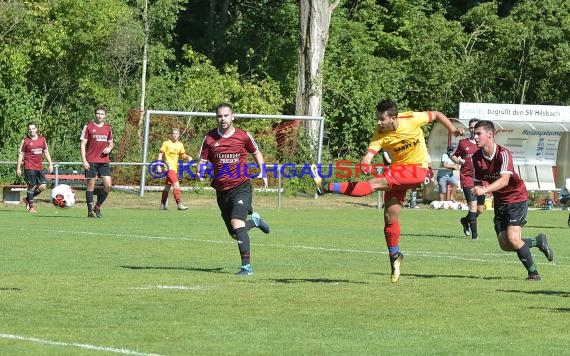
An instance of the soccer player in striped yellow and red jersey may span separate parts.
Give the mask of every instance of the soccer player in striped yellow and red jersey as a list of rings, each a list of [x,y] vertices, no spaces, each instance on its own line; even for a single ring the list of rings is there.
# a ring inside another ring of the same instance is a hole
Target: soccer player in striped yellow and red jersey
[[[173,187],[173,195],[177,205],[177,210],[186,210],[189,208],[183,204],[182,205],[181,198],[180,186],[178,178],[178,170],[179,160],[184,160],[189,161],[192,159],[185,151],[183,143],[179,141],[180,135],[180,130],[174,127],[171,131],[171,138],[168,140],[163,142],[158,155],[158,160],[164,160],[168,168],[165,184],[162,194],[160,209],[163,210],[167,210],[167,203],[169,191]],[[161,172],[162,170],[160,166],[158,166],[156,171]]]
[[[366,174],[372,173],[370,164],[381,148],[387,150],[392,157],[392,164],[389,170],[367,181],[354,181],[339,183],[328,183],[323,180],[313,164],[313,175],[318,194],[333,193],[354,196],[365,196],[377,191],[385,191],[384,198],[384,233],[389,253],[391,269],[391,282],[396,283],[400,276],[400,266],[403,259],[399,244],[400,233],[399,214],[406,195],[407,190],[423,184],[430,170],[429,165],[429,157],[423,133],[422,126],[434,121],[438,121],[446,127],[453,135],[458,136],[463,134],[463,129],[456,128],[443,113],[436,111],[416,112],[410,111],[399,113],[396,102],[388,99],[379,102],[376,108],[377,128],[373,135],[366,153],[358,166]]]
[[[526,218],[528,207],[528,193],[523,181],[514,171],[512,152],[494,142],[495,128],[491,121],[484,120],[476,123],[474,130],[475,142],[480,149],[472,155],[475,183],[485,181],[490,183],[486,186],[476,185],[472,188],[472,193],[477,196],[482,196],[492,192],[494,200],[494,225],[500,248],[505,251],[515,251],[528,273],[527,279],[534,281],[541,279],[533,260],[530,248],[537,247],[546,257],[548,261],[553,261],[553,253],[548,244],[546,235],[542,234],[532,238],[522,238],[522,228],[526,222]]]
[[[46,180],[43,171],[42,159],[44,154],[49,164],[48,170],[51,174],[53,170],[53,165],[46,141],[44,137],[38,134],[37,127],[34,122],[29,122],[27,126],[28,130],[28,135],[21,141],[18,157],[16,171],[17,176],[21,176],[22,173],[21,168],[22,162],[24,163],[25,177],[27,184],[27,192],[26,196],[23,200],[29,213],[36,213],[33,198],[46,189]]]
[[[85,177],[87,182],[86,191],[86,202],[88,210],[88,218],[102,218],[101,207],[109,194],[111,189],[112,182],[110,162],[110,153],[114,146],[112,129],[110,125],[105,122],[107,110],[104,106],[99,105],[95,111],[95,119],[84,126],[80,138],[80,152],[85,172]],[[93,207],[93,197],[97,177],[101,177],[104,185],[103,190],[98,193],[96,205]]]
[[[479,119],[473,117],[469,122],[470,137],[460,140],[456,149],[451,154],[452,161],[461,165],[460,172],[460,180],[463,192],[468,204],[468,215],[460,219],[461,224],[465,235],[471,235],[473,240],[478,240],[477,218],[485,209],[484,202],[486,196],[474,196],[471,191],[474,186],[472,155],[479,149],[476,144],[474,137],[474,128]]]

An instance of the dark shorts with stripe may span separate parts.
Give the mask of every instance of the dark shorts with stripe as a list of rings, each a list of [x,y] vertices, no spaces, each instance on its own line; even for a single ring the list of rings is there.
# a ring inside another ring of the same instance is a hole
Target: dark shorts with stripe
[[[44,184],[46,184],[46,179],[44,174],[42,170],[37,170],[25,169],[25,177],[28,187],[29,188],[33,188],[34,186],[38,186]]]
[[[231,225],[231,219],[237,219],[245,221],[248,215],[252,213],[252,186],[250,181],[248,181],[234,188],[224,191],[216,193],[218,207],[219,207],[223,219],[229,234],[231,235],[235,234]]]
[[[484,205],[485,201],[485,195],[475,196],[470,190],[474,187],[464,187],[462,189],[467,202],[472,202],[476,200],[478,205]]]
[[[93,163],[89,162],[90,168],[87,170],[85,170],[85,178],[87,179],[91,179],[99,177],[111,176],[111,171],[112,171],[109,163]]]
[[[501,232],[506,230],[508,226],[524,226],[526,223],[526,217],[528,209],[528,201],[519,202],[508,204],[495,204],[494,209],[494,225],[496,233],[498,234]]]

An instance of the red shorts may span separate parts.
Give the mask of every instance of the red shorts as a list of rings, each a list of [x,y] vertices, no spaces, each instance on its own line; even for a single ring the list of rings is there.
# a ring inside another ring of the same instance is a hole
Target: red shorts
[[[169,170],[167,174],[167,176],[165,180],[165,184],[171,185],[179,181],[178,179],[178,175],[177,171],[171,170]]]
[[[389,189],[384,194],[384,201],[386,202],[395,196],[402,204],[404,202],[407,190],[418,187],[422,184],[424,184],[429,172],[429,168],[424,168],[418,164],[396,164],[390,165],[390,169],[385,174]]]

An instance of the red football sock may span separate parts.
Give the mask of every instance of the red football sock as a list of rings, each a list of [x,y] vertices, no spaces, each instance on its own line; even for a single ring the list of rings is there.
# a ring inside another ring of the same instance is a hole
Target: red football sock
[[[330,192],[340,194],[358,197],[369,195],[373,192],[371,185],[368,181],[362,181],[358,182],[350,182],[334,183],[330,183],[327,190]]]
[[[177,204],[180,203],[181,196],[180,189],[175,188],[173,191],[173,193],[175,200]]]
[[[385,225],[384,230],[385,238],[386,242],[390,255],[393,255],[399,251],[399,246],[400,228],[399,221],[395,220],[393,223]]]

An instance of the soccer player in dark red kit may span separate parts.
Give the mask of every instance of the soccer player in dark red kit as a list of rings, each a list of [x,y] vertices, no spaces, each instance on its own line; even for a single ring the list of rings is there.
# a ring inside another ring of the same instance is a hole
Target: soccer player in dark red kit
[[[514,171],[512,152],[494,142],[495,128],[493,122],[484,120],[477,122],[474,128],[474,137],[477,145],[480,149],[472,156],[475,182],[485,181],[490,184],[486,186],[475,185],[472,189],[472,193],[477,196],[482,196],[492,192],[494,199],[494,225],[500,248],[504,251],[515,251],[528,273],[528,280],[536,281],[541,279],[531,253],[531,247],[537,247],[545,255],[548,261],[553,261],[553,252],[548,244],[546,235],[542,233],[532,238],[522,238],[522,228],[526,221],[528,206],[528,194],[524,182]]]
[[[200,167],[204,168],[207,161],[213,165],[213,171],[200,169],[199,173],[202,178],[206,172],[212,178],[211,185],[216,190],[217,203],[228,232],[237,241],[241,259],[241,268],[235,275],[242,276],[248,276],[254,273],[250,261],[250,240],[248,232],[252,227],[257,227],[268,235],[270,231],[269,226],[261,218],[258,213],[253,212],[252,203],[252,194],[251,175],[243,171],[246,166],[248,154],[252,154],[257,165],[262,168],[264,164],[264,158],[251,134],[233,126],[234,116],[232,105],[225,103],[217,105],[216,112],[218,127],[208,132],[202,143],[200,151]],[[262,170],[262,176],[265,188],[269,187],[267,178]],[[246,220],[249,214],[251,214],[251,220]]]
[[[470,137],[460,140],[456,149],[451,155],[452,161],[461,165],[460,172],[460,180],[463,192],[468,204],[468,215],[460,219],[461,224],[465,235],[467,236],[471,235],[473,241],[478,239],[477,217],[485,210],[484,204],[485,200],[485,195],[477,196],[473,195],[471,191],[475,184],[473,177],[472,155],[479,149],[475,143],[474,134],[474,128],[479,119],[473,117],[469,122]]]
[[[87,182],[86,193],[86,201],[88,212],[88,218],[102,218],[101,207],[106,199],[111,189],[112,181],[111,174],[110,159],[109,155],[114,146],[112,129],[110,125],[105,122],[107,110],[104,106],[98,106],[95,111],[95,119],[84,126],[80,138],[81,142],[80,146],[81,156]],[[93,205],[94,200],[93,196],[97,177],[101,177],[104,185],[103,190],[98,192],[96,204]]]
[[[42,159],[44,155],[48,161],[48,170],[51,174],[53,170],[53,165],[46,140],[43,136],[39,135],[36,124],[30,121],[27,126],[28,130],[28,134],[22,141],[20,145],[16,171],[16,176],[21,176],[22,173],[21,168],[22,162],[24,163],[25,177],[27,184],[27,191],[26,196],[23,200],[28,211],[33,214],[37,212],[34,206],[34,197],[40,194],[46,187],[46,180],[43,171]]]

